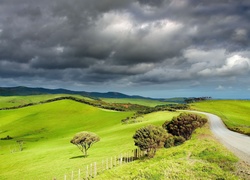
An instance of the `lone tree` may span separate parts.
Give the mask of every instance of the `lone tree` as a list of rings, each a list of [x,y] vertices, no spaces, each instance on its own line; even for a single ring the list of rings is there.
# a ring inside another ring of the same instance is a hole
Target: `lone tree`
[[[99,141],[100,141],[100,140],[99,136],[94,133],[90,132],[88,132],[84,131],[84,132],[77,133],[70,142],[75,145],[84,153],[85,157],[87,157],[87,152],[90,147],[95,143]]]
[[[147,151],[147,155],[150,157],[154,157],[155,154],[157,149],[160,148],[164,147],[165,142],[171,135],[168,134],[166,130],[159,126],[149,125],[148,126],[142,127],[143,128],[137,130],[133,137],[136,146],[138,146],[141,150],[146,151]]]

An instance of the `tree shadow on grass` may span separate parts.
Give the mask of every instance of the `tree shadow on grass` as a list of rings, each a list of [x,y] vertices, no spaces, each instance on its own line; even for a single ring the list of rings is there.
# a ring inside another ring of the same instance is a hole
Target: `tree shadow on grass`
[[[74,156],[68,159],[74,159],[80,158],[84,158],[88,157],[84,155],[80,155],[78,156]]]

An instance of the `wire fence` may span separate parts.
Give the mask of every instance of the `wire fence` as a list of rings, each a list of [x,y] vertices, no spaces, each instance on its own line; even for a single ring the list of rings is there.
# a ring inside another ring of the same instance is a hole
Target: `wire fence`
[[[51,179],[56,180],[81,180],[88,180],[94,178],[98,175],[108,170],[121,165],[129,163],[138,159],[146,155],[146,152],[139,149],[135,149],[126,153],[122,153],[119,155],[104,159],[103,160],[98,162],[94,162],[90,164],[85,166],[85,168],[81,168],[79,169],[66,174],[62,177],[54,177]]]

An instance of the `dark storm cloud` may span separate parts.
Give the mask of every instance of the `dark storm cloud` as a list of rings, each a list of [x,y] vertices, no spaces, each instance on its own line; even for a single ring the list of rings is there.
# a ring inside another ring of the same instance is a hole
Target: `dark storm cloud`
[[[246,0],[209,0],[133,0],[120,1],[114,0],[46,0],[42,1],[22,0],[1,0],[0,5],[0,78],[30,77],[31,80],[43,78],[47,80],[54,79],[80,84],[113,82],[114,83],[120,82],[125,84],[162,83],[178,81],[187,81],[206,80],[212,77],[243,77],[249,75],[250,20],[250,2]]]
[[[144,5],[155,6],[159,6],[163,4],[164,0],[138,0],[139,3]]]

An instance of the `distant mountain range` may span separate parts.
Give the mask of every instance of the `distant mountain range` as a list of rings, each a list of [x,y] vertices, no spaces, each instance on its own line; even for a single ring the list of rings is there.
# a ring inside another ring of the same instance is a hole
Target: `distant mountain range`
[[[76,91],[69,90],[65,89],[55,89],[39,88],[35,88],[20,86],[16,87],[0,87],[0,96],[21,96],[34,95],[53,94],[69,94],[80,95],[96,99],[101,98],[130,98],[158,100],[162,101],[182,103],[184,102],[186,98],[181,97],[175,98],[169,98],[165,99],[155,98],[145,97],[137,95],[132,95],[132,96],[117,92],[108,92],[104,93],[96,92]]]
[[[146,97],[138,96],[132,96],[124,94],[117,92],[106,92],[108,93],[93,92],[77,91],[73,91],[65,89],[54,89],[38,88],[34,88],[19,86],[17,87],[0,87],[0,96],[20,96],[33,95],[52,94],[73,94],[85,96],[95,98],[144,98]]]

